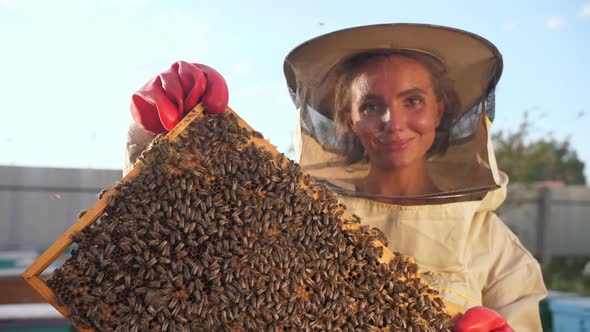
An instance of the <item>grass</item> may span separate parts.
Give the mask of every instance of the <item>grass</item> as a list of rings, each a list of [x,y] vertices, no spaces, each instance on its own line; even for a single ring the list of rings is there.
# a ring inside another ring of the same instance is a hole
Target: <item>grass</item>
[[[590,261],[590,256],[569,256],[565,257],[554,257],[551,262],[547,266],[543,268],[543,275],[547,288],[552,290],[566,292],[575,293],[584,296],[590,296],[590,276],[584,276],[582,273],[586,264]]]

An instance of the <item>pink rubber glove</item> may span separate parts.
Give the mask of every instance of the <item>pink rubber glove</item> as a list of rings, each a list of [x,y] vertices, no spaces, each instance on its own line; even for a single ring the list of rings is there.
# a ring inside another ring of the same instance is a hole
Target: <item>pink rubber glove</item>
[[[504,318],[502,318],[496,311],[483,307],[479,306],[477,307],[473,307],[467,310],[463,316],[456,321],[454,326],[455,332],[515,332],[509,325]]]
[[[194,108],[201,101],[209,113],[220,114],[224,112],[228,103],[228,89],[224,78],[215,70],[205,65],[178,61],[169,68],[149,81],[133,94],[130,107],[133,119],[139,126],[148,131],[157,134],[168,132],[174,128],[187,112]]]

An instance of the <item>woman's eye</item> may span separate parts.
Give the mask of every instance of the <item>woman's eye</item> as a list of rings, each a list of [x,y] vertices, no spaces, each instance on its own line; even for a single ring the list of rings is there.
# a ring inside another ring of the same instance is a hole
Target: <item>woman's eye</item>
[[[376,104],[370,103],[366,103],[368,104],[363,104],[361,107],[361,111],[367,113],[375,112],[379,110],[379,106]]]
[[[413,107],[421,105],[424,102],[422,98],[418,97],[411,97],[407,99],[406,100],[406,104]]]

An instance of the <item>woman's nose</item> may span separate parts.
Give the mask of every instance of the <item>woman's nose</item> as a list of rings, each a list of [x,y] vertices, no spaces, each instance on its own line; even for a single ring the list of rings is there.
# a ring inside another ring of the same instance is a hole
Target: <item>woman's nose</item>
[[[384,126],[384,130],[395,132],[395,131],[399,131],[405,129],[407,122],[407,116],[405,112],[401,109],[393,105],[388,107],[387,111],[383,114],[382,118],[382,122]]]

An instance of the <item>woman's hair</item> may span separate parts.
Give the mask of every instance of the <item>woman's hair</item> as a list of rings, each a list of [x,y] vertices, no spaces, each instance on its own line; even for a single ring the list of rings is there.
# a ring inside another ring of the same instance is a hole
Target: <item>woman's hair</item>
[[[351,117],[351,100],[350,91],[352,82],[363,67],[371,63],[378,62],[394,56],[401,56],[413,59],[425,66],[430,74],[437,101],[444,101],[444,111],[439,125],[436,129],[435,138],[433,144],[428,151],[426,156],[430,157],[446,151],[449,143],[449,133],[452,122],[460,115],[460,106],[451,81],[447,74],[444,66],[436,59],[429,55],[413,51],[395,50],[375,50],[354,55],[345,61],[338,67],[337,80],[334,92],[333,108],[334,120],[338,133],[343,139],[343,151],[349,162],[356,162],[364,157],[364,149],[359,140],[351,131],[349,125]]]

